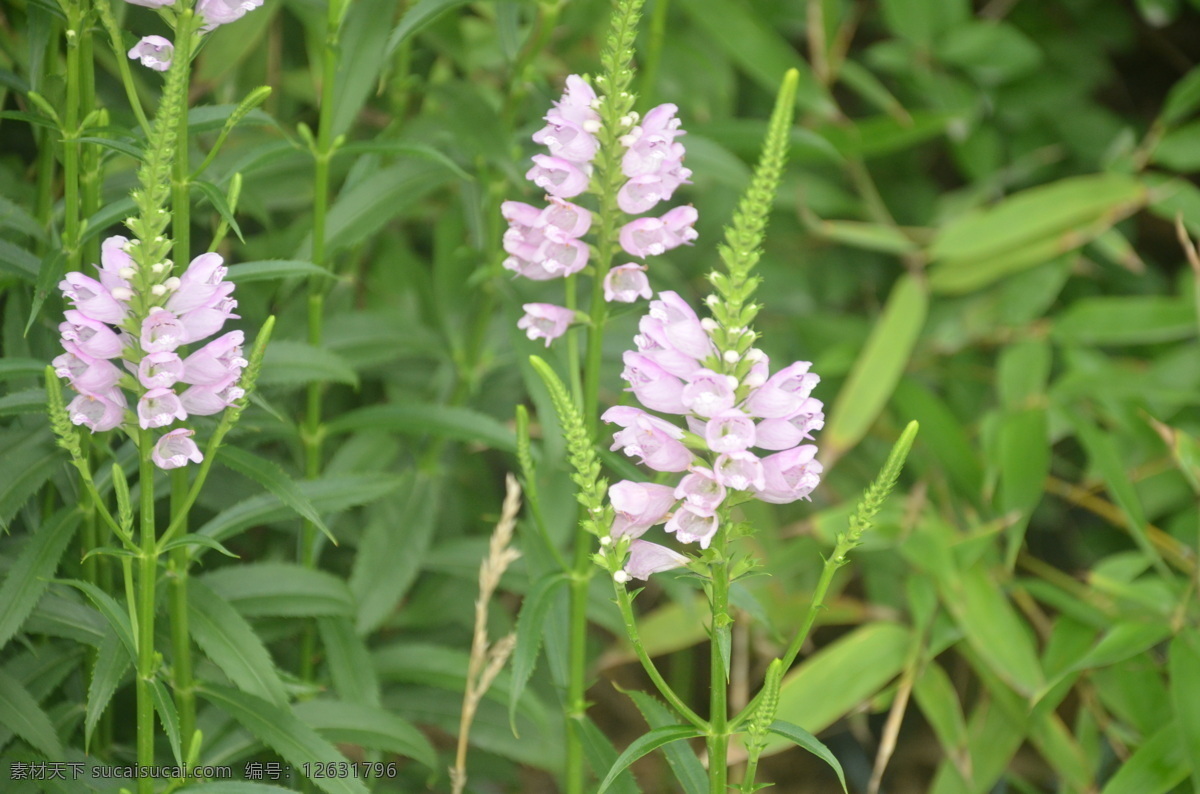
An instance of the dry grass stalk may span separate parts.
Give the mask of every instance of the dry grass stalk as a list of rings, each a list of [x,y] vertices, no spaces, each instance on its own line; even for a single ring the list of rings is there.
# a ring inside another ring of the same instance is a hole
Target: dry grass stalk
[[[475,624],[459,731],[455,766],[450,769],[453,794],[461,794],[467,781],[466,766],[469,732],[479,703],[512,653],[515,643],[515,634],[509,634],[493,644],[489,643],[486,630],[488,605],[506,570],[521,554],[510,546],[520,506],[520,486],[511,474],[506,477],[506,495],[500,518],[491,538],[488,555],[480,566],[479,591],[475,606]]]

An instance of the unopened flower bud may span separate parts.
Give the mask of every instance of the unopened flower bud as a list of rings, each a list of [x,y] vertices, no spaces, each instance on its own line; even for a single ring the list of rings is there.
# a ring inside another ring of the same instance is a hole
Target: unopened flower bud
[[[584,122],[582,126],[585,131],[592,134],[598,133],[602,127],[600,120],[589,119]]]
[[[132,299],[133,293],[130,289],[123,287],[117,287],[110,290],[112,297],[118,301],[126,302]]]
[[[170,277],[164,281],[163,286],[167,289],[173,291],[177,290],[181,283],[180,279],[177,277]]]
[[[167,289],[163,284],[159,284],[151,287],[151,294],[156,297],[160,297],[166,294]]]
[[[151,271],[156,275],[162,274],[166,268],[166,264],[159,262],[161,263],[156,263],[151,266]]]
[[[731,364],[736,363],[739,359],[737,352],[733,350],[726,350],[723,355],[723,358],[726,363]]]
[[[125,280],[131,280],[136,274],[136,269],[130,266],[127,266],[122,268],[118,271],[118,275]]]
[[[718,330],[719,325],[713,318],[701,318],[700,323],[701,327],[707,332],[711,334]]]
[[[623,570],[614,571],[613,577],[614,581],[621,584],[627,583],[632,578],[629,574]]]
[[[612,540],[610,536],[601,537],[599,541],[601,546],[607,547],[612,544]]]

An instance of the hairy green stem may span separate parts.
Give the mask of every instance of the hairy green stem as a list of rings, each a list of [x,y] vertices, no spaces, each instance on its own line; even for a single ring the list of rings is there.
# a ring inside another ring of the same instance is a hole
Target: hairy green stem
[[[327,4],[326,32],[323,56],[319,114],[316,147],[314,153],[314,202],[312,240],[312,257],[315,264],[328,270],[326,239],[329,193],[330,166],[335,148],[332,132],[335,82],[337,66],[339,29],[341,18],[341,3],[334,0]],[[306,478],[314,479],[320,475],[323,432],[321,423],[323,383],[313,382],[307,385],[305,415],[301,434]],[[319,347],[323,342],[324,286],[320,278],[313,276],[308,283],[307,337],[310,346]],[[309,623],[302,634],[299,669],[301,680],[312,680],[316,637],[315,626]],[[302,565],[309,568],[316,567],[316,526],[306,520],[302,525],[300,557]]]
[[[138,559],[139,565],[137,615],[138,619],[137,642],[137,761],[140,766],[154,766],[155,740],[154,709],[151,688],[155,674],[154,630],[155,626],[155,598],[158,552],[155,530],[154,465],[151,459],[153,437],[149,431],[140,428],[138,432],[140,464],[139,482],[141,495],[140,512],[141,552]],[[154,778],[146,777],[138,780],[138,794],[153,794]]]

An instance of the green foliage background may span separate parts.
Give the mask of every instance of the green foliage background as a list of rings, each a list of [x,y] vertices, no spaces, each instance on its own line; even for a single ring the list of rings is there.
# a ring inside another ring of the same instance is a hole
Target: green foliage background
[[[1060,791],[1147,794],[1200,790],[1200,674],[1197,282],[1174,227],[1200,237],[1199,3],[1180,0],[887,0],[872,4],[830,0],[652,0],[639,38],[640,106],[678,104],[694,183],[679,194],[700,210],[699,242],[653,261],[651,283],[695,300],[762,138],[773,93],[787,68],[802,69],[792,153],[760,266],[763,346],[774,361],[813,360],[829,420],[819,439],[828,475],[810,505],[745,505],[766,570],[733,594],[754,625],[734,638],[737,673],[755,687],[802,613],[834,535],[908,419],[923,427],[902,487],[840,578],[813,644],[783,681],[779,716],[821,735],[842,761],[853,790],[866,791],[875,757],[894,748],[884,792]],[[191,127],[199,164],[243,95],[262,84],[275,91],[232,132],[193,193],[194,238],[210,239],[235,173],[243,180],[225,253],[247,331],[279,315],[256,401],[229,442],[280,465],[338,538],[311,571],[296,564],[297,514],[237,467],[216,467],[190,527],[239,554],[235,561],[195,548],[193,629],[201,688],[202,763],[295,762],[280,746],[301,737],[359,760],[397,761],[400,779],[369,781],[372,791],[445,790],[467,666],[477,571],[515,459],[514,406],[531,406],[542,517],[556,543],[569,543],[576,506],[550,399],[526,360],[537,351],[563,371],[565,361],[515,330],[521,302],[555,299],[552,285],[514,281],[501,267],[499,201],[538,198],[523,179],[533,132],[567,74],[596,72],[609,3],[352,0],[338,45],[333,131],[346,139],[333,160],[326,335],[317,349],[305,341],[306,284],[312,247],[313,163],[299,124],[314,126],[326,7],[315,0],[267,0],[265,7],[212,34],[195,66]],[[80,562],[78,487],[50,434],[39,374],[56,352],[59,297],[51,293],[26,333],[41,273],[59,266],[61,144],[28,92],[63,103],[63,30],[55,4],[5,0],[0,7],[0,595],[0,760],[70,760],[100,764],[129,760],[133,685],[110,614],[58,578],[78,577]],[[544,654],[509,723],[510,676],[500,675],[472,731],[471,784],[478,791],[550,791],[563,759],[559,699],[565,664],[565,604],[545,609]],[[593,581],[593,761],[599,779],[618,750],[663,717],[613,688],[644,688],[604,582]],[[109,120],[87,131],[102,209],[87,221],[93,245],[130,211],[138,135],[108,47],[96,33],[97,97]],[[707,685],[696,591],[665,576],[638,599],[645,637],[678,688],[701,701]],[[509,572],[489,613],[497,637],[513,628],[522,595],[554,561],[523,521],[524,557]],[[793,748],[763,764],[779,792],[833,791],[833,774]],[[322,475],[305,481],[299,418],[306,384],[325,384]],[[607,339],[604,405],[621,400],[618,374],[640,310],[617,315]],[[623,790],[680,791],[667,764],[649,759]],[[299,636],[314,617],[319,628],[316,682],[298,678]],[[162,26],[148,10],[116,3],[129,44]],[[136,469],[134,450],[117,438],[94,455]],[[112,700],[88,684],[107,663]],[[159,76],[134,66],[150,102]],[[202,783],[184,791],[269,791]],[[5,792],[38,791],[36,784],[5,781]]]

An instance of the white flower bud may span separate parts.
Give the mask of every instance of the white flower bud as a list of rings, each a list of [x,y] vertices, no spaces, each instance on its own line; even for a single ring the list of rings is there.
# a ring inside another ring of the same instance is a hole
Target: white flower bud
[[[623,584],[628,582],[631,578],[629,574],[623,570],[618,570],[613,574],[613,578],[615,582]]]
[[[609,536],[602,536],[599,540],[601,546],[607,547],[612,544],[612,538]]]
[[[166,264],[159,262],[161,263],[156,263],[151,266],[151,270],[156,276],[164,272],[166,268]]]
[[[719,329],[719,325],[713,318],[701,318],[700,323],[701,327],[709,334],[713,333]]]
[[[178,289],[181,283],[180,279],[177,277],[170,277],[165,281],[163,285],[170,291],[174,291]]]
[[[745,353],[744,358],[752,363],[756,363],[765,359],[766,357],[762,350],[757,348],[750,348]]]
[[[737,352],[733,350],[726,350],[723,354],[723,358],[726,363],[731,364],[736,363],[739,359]]]
[[[714,307],[718,304],[720,300],[718,296],[714,294],[709,294],[705,299],[705,303],[710,307]]]
[[[731,375],[727,375],[726,380],[730,387],[732,389],[736,390],[739,384],[737,378]]]
[[[597,133],[601,130],[602,126],[599,120],[592,119],[584,120],[583,129],[587,132],[593,134]]]
[[[136,274],[136,269],[129,266],[121,268],[118,272],[118,275],[125,280],[131,280]]]
[[[160,297],[166,294],[167,288],[163,284],[159,284],[151,287],[151,294],[156,297]]]
[[[132,299],[133,293],[130,289],[122,287],[117,287],[109,291],[113,298],[119,301],[126,302]]]

